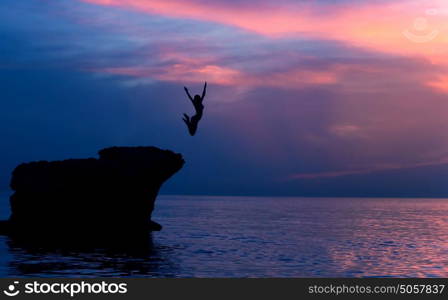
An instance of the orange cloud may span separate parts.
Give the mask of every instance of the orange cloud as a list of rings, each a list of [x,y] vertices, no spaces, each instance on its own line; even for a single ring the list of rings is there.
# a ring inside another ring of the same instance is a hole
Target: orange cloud
[[[441,92],[446,93],[448,94],[448,76],[440,76],[434,81],[428,82],[427,85]]]

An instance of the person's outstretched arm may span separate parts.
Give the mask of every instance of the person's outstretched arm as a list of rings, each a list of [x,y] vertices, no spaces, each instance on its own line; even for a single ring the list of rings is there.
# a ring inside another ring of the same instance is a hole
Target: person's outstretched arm
[[[186,87],[184,87],[184,89],[188,97],[192,102],[193,100],[193,99],[189,92],[188,88]]]
[[[205,95],[206,95],[207,83],[208,82],[205,82],[203,90],[202,97],[200,98],[204,99]]]

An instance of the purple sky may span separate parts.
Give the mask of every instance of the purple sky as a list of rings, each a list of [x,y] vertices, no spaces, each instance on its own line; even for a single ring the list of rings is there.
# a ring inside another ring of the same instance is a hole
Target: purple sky
[[[2,81],[0,119],[0,133],[3,139],[0,161],[0,185],[6,189],[11,170],[22,161],[94,156],[100,148],[113,145],[153,145],[183,153],[187,162],[185,168],[163,188],[165,193],[214,194],[348,196],[399,196],[448,197],[448,104],[448,5],[441,0],[341,1],[258,1],[255,8],[254,1],[144,0],[4,0],[0,12],[0,76]],[[183,91],[184,84],[198,94],[205,80],[209,82],[205,114],[196,137],[190,137],[181,119],[183,112],[192,114],[192,107]]]

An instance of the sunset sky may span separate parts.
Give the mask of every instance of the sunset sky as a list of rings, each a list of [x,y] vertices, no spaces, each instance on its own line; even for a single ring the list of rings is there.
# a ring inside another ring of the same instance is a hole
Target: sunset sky
[[[152,145],[182,153],[187,164],[164,188],[162,192],[172,194],[243,195],[448,197],[448,4],[446,0],[257,0],[2,0],[0,11],[0,135],[2,142],[0,161],[0,188],[7,189],[11,171],[18,164],[25,161],[91,157],[101,148],[114,145]],[[181,119],[183,113],[193,114],[193,108],[182,90],[185,84],[194,93],[200,93],[204,80],[209,83],[204,116],[196,136],[190,137]]]

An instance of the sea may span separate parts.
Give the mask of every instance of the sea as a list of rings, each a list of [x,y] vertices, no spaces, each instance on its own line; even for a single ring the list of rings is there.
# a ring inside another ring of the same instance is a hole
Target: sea
[[[164,226],[162,231],[150,233],[143,251],[111,251],[105,248],[84,249],[80,250],[54,247],[50,249],[18,245],[5,236],[0,236],[0,277],[220,277],[253,277],[419,277],[448,277],[448,199],[348,198],[294,198],[270,197],[171,196],[158,196],[153,219]],[[0,219],[6,219],[9,215],[8,194],[2,193],[0,201]]]

